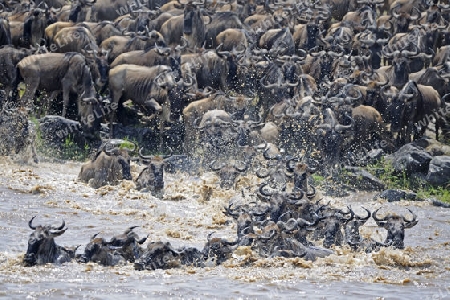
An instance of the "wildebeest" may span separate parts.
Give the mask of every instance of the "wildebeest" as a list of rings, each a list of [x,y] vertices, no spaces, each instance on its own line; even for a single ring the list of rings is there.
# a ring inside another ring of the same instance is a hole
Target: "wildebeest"
[[[236,179],[239,175],[241,173],[246,171],[248,167],[246,163],[241,161],[237,161],[233,163],[218,163],[217,161],[213,161],[210,165],[211,170],[218,172],[220,180],[220,187],[226,189],[230,189],[234,187]]]
[[[78,260],[79,262],[83,263],[94,262],[104,266],[114,266],[120,263],[124,263],[126,262],[125,258],[121,255],[120,251],[122,247],[118,246],[119,247],[113,246],[103,238],[97,238],[98,233],[91,237],[90,242],[85,246],[85,250]]]
[[[343,131],[352,129],[352,124],[348,125],[343,125],[339,124],[333,111],[329,107],[325,111],[325,120],[323,124],[318,125],[316,131],[318,138],[319,148],[321,149],[324,159],[325,165],[333,167],[338,163],[341,151],[343,146],[344,140]]]
[[[17,86],[20,79],[18,75],[18,71],[16,67],[17,63],[27,56],[31,54],[31,51],[26,49],[17,49],[11,46],[5,46],[0,48],[0,63],[1,69],[0,84],[2,84],[5,92],[6,99],[8,100],[12,98],[14,103],[18,95]]]
[[[443,125],[442,110],[444,105],[438,92],[433,87],[421,85],[415,82],[410,80],[397,95],[392,98],[392,111],[391,132],[396,135],[398,144],[403,144],[411,141],[411,136],[414,132],[414,139],[421,137],[424,133],[432,119],[436,117],[435,126],[436,140],[439,136],[439,130]]]
[[[139,190],[151,191],[153,195],[162,196],[164,189],[164,161],[163,157],[159,156],[144,156],[142,153],[142,147],[139,151],[139,155],[142,160],[148,165],[141,171],[137,179],[135,180],[136,184],[136,189]]]
[[[238,241],[229,241],[224,238],[213,238],[211,237],[213,233],[210,233],[207,238],[207,242],[204,247],[203,252],[205,256],[205,259],[209,259],[214,260],[217,266],[224,262],[231,257],[232,253],[237,247]]]
[[[187,3],[184,8],[183,23],[183,35],[187,42],[189,49],[196,49],[201,47],[205,39],[206,26],[202,17],[202,12],[198,6],[204,3],[200,2],[191,2],[193,1]]]
[[[316,229],[315,238],[320,237],[322,234],[325,238],[323,242],[323,246],[329,249],[332,245],[341,246],[344,240],[342,232],[342,228],[344,224],[353,218],[353,211],[349,210],[345,212],[339,209],[325,207],[325,212],[320,214],[319,219],[321,222],[322,228],[319,230]],[[346,217],[349,213],[351,217]]]
[[[1,16],[0,17],[0,46],[5,45],[11,45],[12,42],[11,37],[10,27],[9,23],[7,19]]]
[[[64,220],[60,226],[53,226],[47,225],[43,226],[39,225],[34,227],[32,223],[35,217],[34,215],[28,223],[29,227],[34,231],[30,236],[28,242],[28,248],[23,260],[25,266],[31,266],[52,263],[62,263],[69,262],[74,256],[74,251],[72,251],[56,244],[54,238],[63,234],[68,229],[64,229],[65,225]]]
[[[145,237],[141,239],[139,237],[133,230],[138,226],[132,226],[127,229],[123,234],[117,235],[111,238],[109,245],[113,247],[120,247],[119,252],[124,258],[126,260],[132,263],[141,256],[143,251],[140,246],[146,241],[148,237]]]
[[[353,251],[359,250],[363,250],[367,253],[378,250],[380,246],[385,246],[381,243],[377,242],[372,239],[365,238],[361,237],[360,233],[360,229],[367,221],[371,216],[371,212],[367,209],[363,207],[363,208],[367,213],[367,217],[361,217],[354,213],[350,206],[348,207],[352,214],[351,213],[352,218],[346,221],[344,225],[344,236],[345,242],[350,246]]]
[[[56,46],[56,52],[62,53],[71,52],[80,52],[85,49],[90,49],[95,51],[99,51],[97,44],[95,36],[91,33],[90,29],[83,26],[77,25],[78,26],[67,27],[62,29],[58,31],[54,37],[54,41],[56,44],[51,45]],[[53,48],[52,51],[55,51]]]
[[[77,180],[90,184],[93,188],[98,188],[107,184],[117,184],[118,181],[123,179],[132,180],[130,169],[130,158],[126,149],[120,149],[116,147],[115,149],[101,151],[93,160],[86,163],[82,166]]]
[[[162,113],[160,125],[160,148],[162,145],[163,120],[170,123],[170,101],[168,101],[168,91],[175,86],[175,82],[176,74],[173,74],[171,66],[159,65],[151,67],[124,64],[111,69],[109,75],[109,85],[112,98],[112,103],[118,108],[121,100],[131,99],[134,103],[143,108],[147,114],[158,113]],[[113,137],[113,122],[117,111],[113,110],[110,115],[110,137]]]
[[[210,110],[204,114],[198,126],[200,133],[200,139],[203,145],[206,149],[210,150],[213,157],[218,155],[227,156],[235,150],[234,143],[236,137],[236,133],[232,125],[232,120],[230,114],[223,110]]]
[[[78,53],[71,52],[66,54],[54,53],[50,53],[28,56],[21,60],[17,65],[26,87],[26,89],[21,99],[21,104],[31,109],[33,101],[37,89],[52,93],[49,99],[54,99],[58,93],[62,92],[63,96],[63,105],[62,116],[65,117],[67,108],[69,104],[69,97],[70,93],[74,93],[78,95],[77,103],[79,116],[86,131],[90,131],[100,124],[91,119],[98,103],[96,98],[91,70],[98,74],[98,65],[95,63],[89,63],[84,56]]]
[[[408,220],[403,216],[398,215],[389,213],[389,214],[382,218],[377,218],[377,213],[380,208],[372,212],[372,217],[376,222],[378,226],[383,228],[387,230],[387,236],[384,242],[385,246],[391,246],[398,249],[404,249],[405,230],[413,227],[418,224],[417,216],[409,208],[408,210],[412,215],[412,219]]]
[[[135,270],[142,270],[146,269],[150,270],[163,269],[167,269],[179,266],[180,262],[179,260],[180,256],[180,252],[175,249],[172,246],[169,242],[162,242],[152,242],[148,243],[147,248],[144,252],[140,259],[134,264]]]

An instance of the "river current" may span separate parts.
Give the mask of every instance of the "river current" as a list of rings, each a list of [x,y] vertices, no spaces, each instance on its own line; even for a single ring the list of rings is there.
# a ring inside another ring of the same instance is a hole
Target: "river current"
[[[176,248],[184,245],[203,248],[207,235],[214,231],[214,236],[235,240],[235,223],[220,213],[236,191],[219,189],[215,173],[205,173],[199,177],[179,173],[165,174],[166,188],[163,200],[134,190],[132,181],[125,181],[117,186],[108,186],[95,190],[76,180],[81,164],[77,162],[43,162],[37,165],[23,165],[8,158],[0,157],[0,298],[17,299],[138,299],[142,298],[203,299],[289,299],[293,298],[316,299],[450,299],[450,209],[432,206],[428,201],[416,202],[403,201],[392,203],[373,198],[374,194],[359,192],[344,198],[324,197],[324,203],[331,201],[332,206],[344,208],[349,204],[359,214],[363,215],[362,205],[372,211],[380,207],[380,216],[390,212],[409,215],[408,207],[418,215],[418,225],[406,231],[405,250],[383,249],[377,253],[355,253],[344,247],[336,247],[333,255],[313,262],[283,258],[261,259],[247,247],[239,248],[230,260],[219,266],[210,265],[204,268],[182,267],[167,270],[135,271],[132,264],[110,267],[103,267],[94,263],[82,264],[74,262],[61,265],[48,265],[25,268],[21,263],[31,231],[27,224],[32,216],[37,216],[33,223],[59,225],[64,218],[68,230],[55,240],[57,244],[65,246],[81,245],[76,253],[82,253],[91,236],[97,233],[107,239],[133,225],[140,225],[135,231],[141,236],[149,235],[149,241],[169,241]],[[386,232],[371,219],[363,226],[363,234],[383,242]],[[251,175],[239,178],[237,190],[256,185],[259,179]],[[132,170],[137,176],[138,166],[134,165]]]

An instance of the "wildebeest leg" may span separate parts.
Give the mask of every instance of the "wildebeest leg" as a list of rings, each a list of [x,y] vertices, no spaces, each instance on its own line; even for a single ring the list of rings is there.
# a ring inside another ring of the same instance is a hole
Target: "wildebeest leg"
[[[111,110],[110,115],[110,132],[109,134],[110,138],[113,138],[114,134],[114,122],[116,114],[120,108],[119,106],[120,100],[122,96],[122,91],[120,90],[116,92],[115,93],[112,89],[110,92],[112,101],[114,101],[111,103],[116,103],[117,105],[117,109],[115,110]]]
[[[26,89],[20,101],[20,105],[22,106],[29,107],[30,111],[33,107],[33,99],[36,93],[36,91],[39,85],[39,76],[35,77],[33,75],[33,77],[25,79],[25,83]]]
[[[69,99],[70,101],[69,95],[71,88],[71,82],[74,82],[67,78],[63,78],[61,84],[62,82],[63,98],[63,104],[62,117],[64,117],[65,118],[68,105],[69,105]]]
[[[39,110],[36,112],[37,118],[40,118],[42,114],[45,115],[48,113],[48,109],[50,108],[50,105],[56,98],[60,91],[54,91],[47,97],[41,97],[40,102],[41,102],[41,106]]]

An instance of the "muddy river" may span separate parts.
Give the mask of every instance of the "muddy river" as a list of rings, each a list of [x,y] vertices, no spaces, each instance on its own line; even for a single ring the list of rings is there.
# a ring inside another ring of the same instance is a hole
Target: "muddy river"
[[[135,271],[132,264],[113,267],[104,267],[90,263],[86,264],[72,263],[24,268],[21,263],[31,231],[26,224],[35,215],[35,224],[60,224],[63,218],[69,230],[55,240],[59,245],[68,246],[82,245],[76,253],[82,253],[91,236],[96,233],[107,239],[133,225],[140,225],[135,231],[141,236],[149,235],[151,241],[169,241],[176,247],[184,245],[202,248],[208,233],[215,231],[215,236],[234,239],[235,224],[221,213],[222,208],[236,192],[217,188],[217,177],[212,173],[206,173],[200,177],[183,174],[165,174],[166,188],[163,200],[133,190],[133,183],[125,181],[117,186],[108,186],[95,190],[75,180],[82,164],[75,162],[55,163],[43,162],[38,165],[22,165],[7,158],[0,157],[0,298],[29,299],[81,299],[197,298],[242,299],[286,299],[294,297],[312,299],[450,299],[450,209],[435,207],[426,202],[403,202],[388,203],[383,200],[373,200],[373,194],[358,193],[345,198],[323,198],[338,208],[351,204],[356,213],[362,214],[361,204],[372,211],[381,206],[380,215],[390,211],[405,215],[410,207],[418,216],[418,225],[406,231],[405,250],[384,249],[377,253],[370,254],[350,252],[346,247],[334,249],[335,254],[312,263],[301,259],[260,259],[248,248],[239,248],[230,260],[221,265],[202,268],[184,267],[167,270]],[[371,218],[363,228],[363,235],[382,241],[386,234]],[[240,179],[236,188],[255,187],[259,178],[248,176]],[[140,170],[134,165],[134,176]]]

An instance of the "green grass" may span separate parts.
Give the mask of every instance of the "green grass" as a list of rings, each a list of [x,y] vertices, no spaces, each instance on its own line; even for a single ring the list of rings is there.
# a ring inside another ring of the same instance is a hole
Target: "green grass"
[[[318,185],[322,185],[320,184],[324,183],[325,179],[323,176],[316,174],[312,174],[312,176],[311,176],[313,179],[315,184]]]
[[[367,167],[367,171],[380,179],[385,185],[387,189],[395,189],[410,190],[416,193],[418,197],[423,199],[433,197],[437,198],[438,200],[450,203],[450,182],[443,186],[434,186],[423,180],[409,177],[404,171],[398,175],[390,162],[382,160],[377,163]]]
[[[60,156],[62,159],[66,159],[82,161],[86,160],[88,158],[90,150],[90,146],[87,144],[84,145],[84,149],[82,149],[77,145],[75,144],[71,135],[68,135],[65,139],[62,151],[60,152]]]

